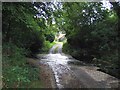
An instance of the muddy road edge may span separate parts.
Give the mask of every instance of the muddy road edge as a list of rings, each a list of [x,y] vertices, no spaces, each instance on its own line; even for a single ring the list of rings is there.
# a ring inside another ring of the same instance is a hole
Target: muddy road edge
[[[36,67],[40,69],[39,72],[39,78],[43,84],[43,87],[41,88],[50,88],[50,90],[56,90],[57,87],[56,82],[53,71],[52,70],[49,66],[48,64],[42,63],[41,64],[40,59],[28,58],[27,59],[27,64],[31,65],[32,67]]]

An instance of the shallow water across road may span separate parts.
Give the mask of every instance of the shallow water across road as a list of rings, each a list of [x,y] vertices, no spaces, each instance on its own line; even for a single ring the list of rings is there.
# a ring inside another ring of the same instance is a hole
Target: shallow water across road
[[[59,44],[55,45],[58,46],[58,51],[59,49],[61,53],[52,54],[54,53],[52,53],[55,48],[53,49],[51,49],[51,53],[49,54],[40,56],[40,62],[43,63],[43,62],[48,64],[51,69],[52,69],[55,80],[55,83],[57,87],[57,88],[61,89],[59,88],[117,88],[118,86],[118,81],[119,83],[118,79],[107,74],[97,70],[98,68],[98,67],[87,65],[82,62],[79,61],[73,58],[69,55],[66,55],[62,53],[62,48],[61,46],[63,45],[57,45]],[[54,86],[53,88],[55,88]]]

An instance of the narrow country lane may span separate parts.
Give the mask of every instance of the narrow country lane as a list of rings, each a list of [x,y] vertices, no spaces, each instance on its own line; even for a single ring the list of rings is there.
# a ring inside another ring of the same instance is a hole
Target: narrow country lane
[[[55,86],[54,84],[53,88],[58,88],[58,89],[63,88],[118,88],[118,84],[119,80],[114,77],[111,76],[107,74],[97,70],[98,69],[100,68],[93,66],[91,66],[87,65],[77,60],[76,60],[69,55],[64,55],[66,54],[62,53],[62,45],[64,44],[57,44],[55,45],[50,49],[49,54],[45,55],[38,55],[39,58],[40,56],[40,63],[44,64],[48,64],[50,69],[52,69],[55,81],[56,87]]]
[[[50,50],[49,53],[52,54],[58,53],[62,53],[62,48],[63,44],[61,43],[57,43],[59,44],[55,44]],[[57,51],[58,52],[55,51],[56,49]]]

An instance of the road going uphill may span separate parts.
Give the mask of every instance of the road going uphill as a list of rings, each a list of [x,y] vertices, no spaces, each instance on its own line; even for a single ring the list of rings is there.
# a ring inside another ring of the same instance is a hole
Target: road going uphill
[[[118,88],[119,84],[119,80],[116,78],[100,71],[98,71],[99,68],[94,66],[86,65],[86,64],[79,61],[73,58],[69,55],[64,55],[66,54],[62,53],[62,48],[63,44],[59,43],[60,44],[56,44],[50,49],[49,54],[43,55],[38,55],[38,56],[40,59],[40,63],[44,64],[48,64],[49,68],[51,69],[54,76],[53,76],[55,80],[55,86],[54,84],[52,88],[59,88],[57,89],[64,88]],[[53,83],[52,80],[51,82]]]

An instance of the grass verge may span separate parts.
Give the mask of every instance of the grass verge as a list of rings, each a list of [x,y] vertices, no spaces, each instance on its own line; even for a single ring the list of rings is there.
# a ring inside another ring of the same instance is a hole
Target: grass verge
[[[44,47],[42,49],[42,53],[45,54],[49,52],[50,48],[53,48],[51,47],[57,43],[55,42],[50,43],[49,41],[45,41],[44,43]]]
[[[30,65],[26,63],[27,59],[24,54],[25,54],[25,50],[24,50],[21,48],[19,48],[12,44],[6,44],[4,45],[3,46],[2,64],[2,68],[3,66],[2,72],[2,76],[3,88],[39,88],[37,87],[42,88],[41,79],[40,81],[39,74],[39,68],[33,67]]]

